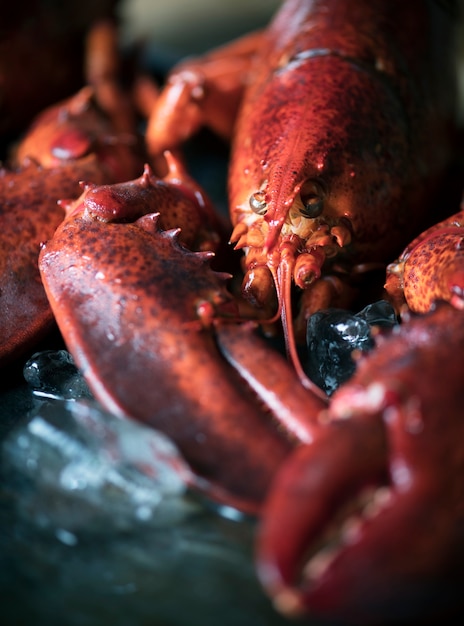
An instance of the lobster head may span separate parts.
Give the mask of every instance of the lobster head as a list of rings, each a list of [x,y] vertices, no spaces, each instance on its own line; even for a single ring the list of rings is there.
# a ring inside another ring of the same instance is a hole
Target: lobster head
[[[385,261],[397,242],[403,241],[407,220],[402,211],[408,189],[405,180],[411,171],[407,123],[398,97],[383,85],[382,77],[333,52],[310,50],[296,55],[251,91],[245,102],[239,123],[230,179],[230,194],[235,228],[231,239],[246,253],[243,291],[258,306],[272,300],[276,291],[278,300],[277,315],[282,317],[287,344],[291,343],[291,286],[293,282],[302,289],[311,289],[323,273],[336,264],[349,268],[355,263]],[[251,115],[250,110],[261,106],[261,115]],[[296,96],[288,100],[288,92]]]

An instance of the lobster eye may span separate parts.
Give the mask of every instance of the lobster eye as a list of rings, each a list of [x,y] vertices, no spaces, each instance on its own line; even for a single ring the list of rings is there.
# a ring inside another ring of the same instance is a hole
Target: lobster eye
[[[303,216],[307,218],[316,218],[322,214],[324,207],[324,193],[321,187],[317,182],[311,181],[307,181],[302,188],[300,192],[300,195],[303,206],[300,211]]]
[[[265,215],[267,211],[267,204],[265,200],[265,196],[264,192],[258,191],[250,196],[249,203],[252,210],[259,215]]]

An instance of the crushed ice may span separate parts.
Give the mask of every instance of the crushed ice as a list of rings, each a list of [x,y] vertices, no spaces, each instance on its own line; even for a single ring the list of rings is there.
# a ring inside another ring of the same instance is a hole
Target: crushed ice
[[[29,487],[23,490],[22,506],[43,525],[54,525],[69,531],[91,523],[100,524],[110,520],[112,525],[126,526],[135,521],[148,521],[163,524],[187,514],[191,506],[183,498],[186,492],[190,472],[173,442],[161,433],[126,419],[115,417],[104,411],[90,400],[54,400],[40,403],[36,410],[26,421],[15,428],[3,442],[3,456],[13,483],[22,480]]]

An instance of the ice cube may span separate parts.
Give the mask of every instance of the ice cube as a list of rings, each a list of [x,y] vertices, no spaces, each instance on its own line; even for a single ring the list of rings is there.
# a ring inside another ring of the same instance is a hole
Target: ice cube
[[[23,376],[35,395],[39,397],[61,399],[92,398],[92,395],[86,382],[77,368],[70,353],[65,350],[45,350],[36,353],[27,361],[23,369]]]
[[[370,327],[374,326],[378,326],[382,328],[390,328],[397,324],[398,324],[398,319],[394,309],[388,301],[384,300],[380,300],[366,306],[366,307],[356,314],[356,317],[359,317],[367,321]]]
[[[305,366],[306,373],[313,381],[330,395],[337,389],[340,384],[348,380],[354,373],[356,365],[352,357],[354,349],[365,353],[375,346],[371,331],[373,326],[388,328],[396,324],[397,320],[394,310],[388,302],[382,300],[367,306],[361,311],[355,314],[343,309],[330,309],[318,311],[309,318],[307,326],[307,342],[308,354]]]

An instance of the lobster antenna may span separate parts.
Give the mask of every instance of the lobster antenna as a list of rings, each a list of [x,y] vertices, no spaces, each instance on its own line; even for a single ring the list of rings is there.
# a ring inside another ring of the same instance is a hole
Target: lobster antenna
[[[307,389],[323,400],[327,402],[327,394],[315,384],[307,375],[304,371],[297,350],[294,332],[291,299],[292,273],[293,273],[294,259],[293,254],[290,261],[287,255],[278,265],[277,270],[271,266],[271,270],[276,288],[278,298],[280,314],[287,354],[287,356],[294,368],[302,385]]]

